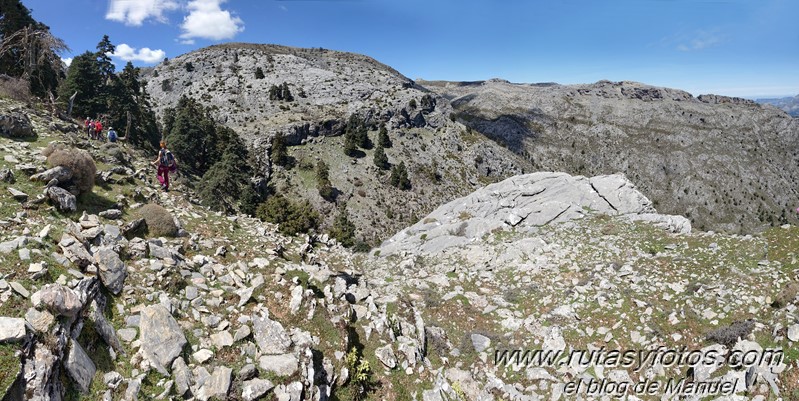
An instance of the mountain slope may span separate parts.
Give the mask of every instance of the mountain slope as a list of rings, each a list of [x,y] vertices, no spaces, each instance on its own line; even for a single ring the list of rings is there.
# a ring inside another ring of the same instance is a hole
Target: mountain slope
[[[606,379],[619,383],[720,380],[731,385],[736,398],[795,399],[799,394],[797,299],[799,230],[794,226],[774,227],[761,235],[689,234],[686,226],[663,229],[637,217],[664,222],[680,220],[655,214],[650,201],[622,176],[576,177],[560,173],[537,173],[510,178],[448,203],[395,238],[402,250],[379,255],[354,254],[324,235],[283,237],[276,226],[241,215],[223,216],[194,203],[182,177],[168,193],[157,189],[149,150],[85,140],[76,122],[55,120],[49,112],[0,98],[0,299],[0,394],[4,400],[263,399],[319,400],[574,399],[567,386],[581,382],[583,398],[601,398],[588,384]],[[717,355],[736,350],[780,349],[782,359],[739,367],[731,360],[690,369],[686,364],[646,363],[640,368],[594,359],[559,365],[493,360],[507,349],[659,351],[664,348]],[[40,193],[69,183],[58,178],[43,183],[29,178],[49,168],[41,152],[53,142],[87,151],[97,166],[95,188],[78,198],[73,212],[64,212]],[[168,214],[147,230],[135,229],[140,215],[158,203]],[[448,226],[466,224],[444,248],[416,246],[417,241],[440,242]],[[166,222],[178,225],[177,237],[154,235],[154,228]],[[641,399],[662,399],[663,388]]]
[[[523,172],[530,165],[483,136],[468,133],[464,126],[449,120],[450,108],[448,102],[384,65],[366,56],[320,49],[302,49],[271,45],[225,44],[206,48],[177,57],[146,72],[147,89],[154,99],[159,115],[168,107],[174,106],[181,96],[189,96],[212,108],[217,121],[234,129],[254,150],[258,170],[278,191],[294,199],[307,199],[321,212],[329,226],[336,215],[336,206],[318,195],[313,170],[320,160],[329,165],[331,182],[337,193],[336,203],[347,202],[347,209],[357,227],[357,237],[374,245],[444,202],[465,194],[483,183]],[[358,157],[345,157],[343,133],[349,117],[354,114],[366,122],[372,143],[376,143],[378,125],[385,123],[394,146],[384,149],[392,166],[406,164],[412,189],[404,191],[389,186],[389,173],[378,169],[372,162],[374,149],[361,149]],[[269,156],[272,138],[280,132],[288,144],[293,167],[272,166]],[[277,99],[273,89],[285,83],[294,100]],[[260,67],[264,77],[256,74]]]
[[[799,117],[799,95],[793,97],[776,98],[758,99],[756,101],[761,104],[768,104],[776,107],[795,117]]]
[[[664,212],[689,217],[698,229],[752,232],[763,224],[791,220],[799,195],[795,184],[799,178],[797,147],[799,143],[799,122],[780,111],[742,99],[705,95],[695,98],[686,92],[629,82],[601,82],[586,85],[514,84],[499,80],[471,83],[419,81],[423,85],[450,100],[458,120],[528,160],[537,169],[588,175],[623,173]]]

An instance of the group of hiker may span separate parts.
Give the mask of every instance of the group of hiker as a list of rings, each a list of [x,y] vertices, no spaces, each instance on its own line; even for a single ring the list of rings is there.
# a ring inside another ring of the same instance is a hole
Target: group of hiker
[[[116,142],[118,138],[118,134],[116,132],[113,127],[109,127],[107,132],[104,136],[103,131],[103,125],[101,119],[92,119],[87,117],[84,123],[84,125],[87,137],[91,140],[106,140],[109,142]]]
[[[151,163],[157,167],[157,178],[163,190],[168,192],[169,188],[169,173],[176,173],[178,165],[173,154],[166,148],[166,142],[162,140],[160,143],[160,149],[156,159]],[[108,142],[117,142],[118,136],[113,127],[109,127],[107,133],[103,136],[103,125],[101,119],[94,119],[87,117],[84,123],[85,131],[89,140],[102,140],[107,139]]]

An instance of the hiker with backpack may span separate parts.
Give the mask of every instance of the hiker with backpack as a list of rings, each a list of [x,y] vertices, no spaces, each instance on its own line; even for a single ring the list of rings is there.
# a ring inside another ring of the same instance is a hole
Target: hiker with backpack
[[[177,171],[177,164],[173,155],[166,147],[166,141],[160,141],[160,148],[157,159],[152,163],[157,166],[157,177],[164,191],[169,191],[169,173]]]
[[[95,123],[93,120],[89,119],[89,122],[87,126],[87,131],[88,139],[94,139],[95,133]]]
[[[114,127],[109,127],[108,133],[107,136],[108,141],[112,143],[116,142],[118,138],[117,135],[116,131],[112,128]]]
[[[103,126],[100,120],[98,119],[95,124],[95,139],[99,139],[98,140],[102,139],[102,132]]]

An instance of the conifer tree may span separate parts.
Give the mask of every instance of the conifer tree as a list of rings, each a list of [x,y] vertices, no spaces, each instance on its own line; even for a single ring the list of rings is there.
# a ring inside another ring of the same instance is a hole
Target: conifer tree
[[[352,247],[355,242],[355,226],[349,219],[346,202],[342,202],[338,208],[338,214],[335,219],[330,233],[332,237],[336,239],[340,244],[346,247]]]
[[[390,164],[382,146],[379,142],[374,153],[373,161],[375,166],[376,166],[382,170],[386,170],[390,168]]]
[[[319,193],[322,198],[328,201],[334,201],[334,190],[330,181],[329,176],[329,169],[326,163],[320,160],[316,167],[316,174],[317,188]]]
[[[288,161],[288,157],[287,146],[284,138],[282,133],[278,132],[272,139],[272,147],[271,152],[270,159],[273,164],[281,166],[285,166]]]
[[[378,137],[378,146],[380,146],[384,148],[389,148],[393,145],[392,144],[388,135],[387,129],[385,123],[381,123],[379,130]]]

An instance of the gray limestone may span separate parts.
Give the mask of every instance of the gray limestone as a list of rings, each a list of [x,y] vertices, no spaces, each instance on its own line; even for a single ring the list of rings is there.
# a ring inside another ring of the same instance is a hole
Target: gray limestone
[[[159,372],[165,375],[169,374],[166,369],[171,366],[174,359],[178,357],[186,343],[186,339],[181,328],[166,308],[161,305],[152,305],[145,308],[141,311],[140,336],[143,354]]]

